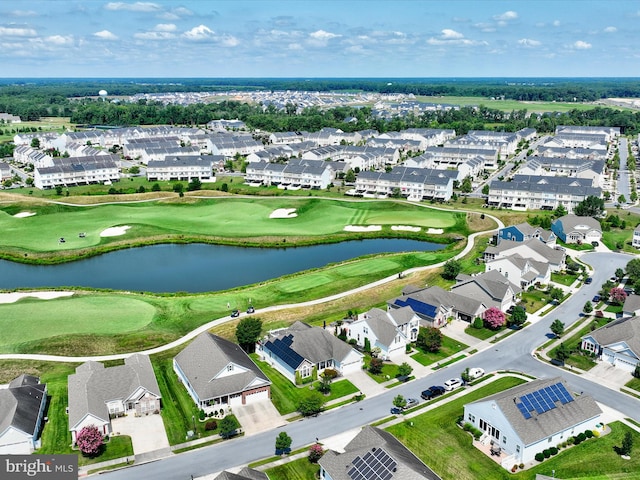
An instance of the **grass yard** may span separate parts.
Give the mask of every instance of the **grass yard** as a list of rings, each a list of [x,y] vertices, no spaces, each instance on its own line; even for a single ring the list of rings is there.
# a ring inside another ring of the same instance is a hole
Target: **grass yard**
[[[635,378],[634,376],[634,378],[625,384],[625,386],[629,388],[637,391],[640,392],[640,378]]]
[[[33,298],[26,298],[14,303],[0,305],[0,328],[3,334],[0,340],[0,350],[4,353],[21,351],[21,345],[46,338],[83,334],[104,335],[121,334],[143,329],[152,322],[156,309],[147,302],[134,298],[128,298],[118,295],[82,295],[51,300],[41,300]]]
[[[551,272],[551,280],[556,283],[561,284],[568,287],[574,283],[578,276],[578,275],[566,273],[562,274],[563,273]]]
[[[544,292],[539,290],[534,289],[534,290],[522,292],[520,305],[525,307],[527,313],[533,313],[537,311],[541,308],[548,304],[549,299],[548,295]]]
[[[331,387],[331,393],[325,397],[327,402],[340,398],[358,393],[359,389],[354,385],[346,378],[338,378],[332,382]],[[321,382],[315,382],[313,385],[316,390]]]
[[[84,466],[102,462],[109,460],[118,459],[128,457],[133,457],[134,453],[132,444],[131,437],[124,435],[119,436],[112,436],[107,443],[105,443],[102,453],[95,457],[86,457],[80,454],[79,457],[79,466]]]
[[[621,305],[616,305],[610,304],[603,310],[610,313],[616,313],[614,314],[620,313],[622,312],[623,306]]]
[[[417,347],[418,353],[411,355],[411,358],[425,366],[438,362],[467,348],[468,346],[449,337],[443,336],[441,348],[438,352],[429,352],[423,351]]]
[[[201,237],[213,240],[242,243],[277,244],[286,238],[288,243],[317,242],[320,237],[337,235],[341,240],[361,238],[363,234],[344,232],[345,225],[383,225],[385,235],[392,235],[391,225],[407,224],[424,228],[435,227],[467,235],[465,214],[438,210],[405,202],[381,201],[358,201],[324,200],[311,198],[233,198],[201,199],[186,197],[181,199],[122,204],[110,204],[74,207],[70,206],[20,203],[0,207],[0,228],[7,233],[0,238],[0,248],[24,262],[23,254],[31,255],[47,253],[88,254],[96,247],[116,244],[122,247],[150,238],[184,240],[185,236],[195,241]],[[124,235],[113,237],[101,237],[100,233],[107,228],[126,225],[131,227]],[[295,208],[298,216],[291,218],[269,218],[272,211],[282,208]],[[19,218],[14,215],[27,211],[36,215]],[[58,242],[59,237],[65,237],[66,243]],[[79,238],[78,232],[85,232],[84,238]]]
[[[576,330],[572,330],[573,334],[570,336],[562,340],[563,342],[572,352],[569,357],[565,360],[565,364],[573,366],[584,370],[588,370],[594,367],[596,363],[593,358],[587,355],[583,355],[579,353],[579,347],[581,343],[581,338],[592,330],[592,326],[598,328],[607,324],[609,319],[603,318],[594,318],[594,321],[589,321],[580,328]],[[548,352],[550,358],[554,358],[558,347],[557,346]]]
[[[365,354],[364,360],[364,364],[366,368],[366,372],[372,379],[378,383],[383,383],[393,379],[398,375],[398,365],[389,361],[384,361],[382,365],[382,372],[379,374],[375,374],[371,373],[368,369],[371,358],[370,354]]]
[[[471,326],[465,327],[465,333],[470,335],[481,340],[485,340],[507,329],[507,327],[505,326],[495,330],[490,329],[485,327],[478,329]]]
[[[305,457],[285,463],[281,465],[267,469],[265,472],[270,480],[313,480],[317,478],[320,468],[317,464],[312,464],[306,456]]]
[[[529,112],[566,112],[573,109],[582,110],[589,110],[595,108],[595,104],[591,103],[549,102],[527,101],[519,101],[510,99],[502,100],[496,100],[484,97],[437,96],[418,96],[417,98],[424,102],[449,104],[465,106],[468,105],[478,106],[482,105],[489,108],[510,112],[514,110],[520,110],[525,109]]]
[[[631,242],[633,231],[633,227],[631,226],[623,231],[617,228],[612,228],[611,230],[602,232],[602,243],[612,250],[616,251],[618,243],[624,245],[624,250],[634,253],[637,253],[637,249],[627,244],[627,242]],[[620,217],[625,220],[624,216]]]

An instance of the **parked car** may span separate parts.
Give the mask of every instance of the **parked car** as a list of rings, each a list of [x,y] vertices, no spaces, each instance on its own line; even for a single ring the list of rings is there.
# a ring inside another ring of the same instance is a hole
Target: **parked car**
[[[409,409],[414,407],[419,404],[419,400],[414,398],[407,398],[406,400],[406,404],[404,408],[405,409]]]
[[[396,415],[401,414],[403,410],[397,407],[393,407],[390,409],[390,413]]]
[[[585,284],[591,284],[593,280],[592,277],[587,277],[585,281]]]
[[[438,396],[444,394],[446,390],[445,389],[443,386],[434,385],[428,388],[437,395],[435,396]]]
[[[592,299],[593,304],[594,303],[596,303],[600,302],[601,298],[600,295],[596,294]]]
[[[599,242],[597,241],[592,241],[591,243],[593,247],[597,247],[599,246]]]
[[[479,378],[483,376],[485,372],[482,368],[470,368],[468,374],[470,378],[471,379],[475,379]]]
[[[445,391],[444,387],[438,386],[432,386],[427,389],[423,391],[422,390],[421,397],[425,400],[430,400],[438,396],[443,394]]]
[[[255,308],[253,306],[249,306],[246,313],[251,314],[255,312]]]
[[[239,310],[236,309],[232,311],[231,316],[233,318],[239,317],[240,313]]]
[[[444,382],[444,386],[445,390],[450,391],[462,386],[463,384],[462,380],[459,378],[453,378]]]

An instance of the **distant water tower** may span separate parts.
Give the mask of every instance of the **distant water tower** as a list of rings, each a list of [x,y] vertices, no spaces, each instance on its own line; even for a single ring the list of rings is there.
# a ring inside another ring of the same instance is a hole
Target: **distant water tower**
[[[108,94],[109,93],[105,90],[103,89],[98,92],[100,97],[101,97],[104,102],[105,98]]]

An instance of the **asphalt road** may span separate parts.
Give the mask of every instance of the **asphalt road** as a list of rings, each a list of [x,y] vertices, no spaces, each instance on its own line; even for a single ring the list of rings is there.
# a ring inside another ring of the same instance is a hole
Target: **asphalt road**
[[[547,341],[551,322],[558,317],[568,327],[577,320],[585,302],[591,299],[618,267],[624,268],[632,256],[618,253],[588,253],[581,258],[595,269],[592,284],[586,285],[541,320],[502,341],[491,345],[469,358],[444,368],[425,377],[363,401],[324,413],[315,418],[300,420],[274,430],[247,437],[242,437],[161,460],[126,469],[102,474],[110,480],[128,480],[132,478],[152,478],[156,480],[168,480],[185,479],[206,475],[273,455],[275,439],[279,431],[284,429],[293,439],[293,449],[312,443],[318,438],[326,438],[373,422],[388,415],[393,397],[399,394],[409,397],[419,397],[419,393],[430,385],[439,384],[452,377],[457,377],[466,367],[483,367],[487,372],[504,369],[522,371],[540,378],[551,378],[559,375],[566,379],[571,389],[589,394],[597,401],[616,409],[628,417],[640,422],[640,410],[638,400],[614,390],[609,389],[578,375],[558,369],[533,358],[532,353],[538,346]]]

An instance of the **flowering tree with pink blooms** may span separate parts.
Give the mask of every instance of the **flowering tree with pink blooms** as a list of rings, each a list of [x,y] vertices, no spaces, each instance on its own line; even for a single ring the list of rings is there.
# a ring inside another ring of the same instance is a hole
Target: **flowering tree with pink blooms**
[[[311,445],[309,449],[309,454],[308,458],[311,463],[317,463],[324,453],[324,451],[322,447],[323,446],[318,443],[314,443],[316,444]]]
[[[485,311],[483,317],[484,321],[489,329],[496,330],[503,326],[505,322],[505,314],[501,310],[496,307],[491,307]]]
[[[99,454],[103,445],[103,437],[97,426],[93,425],[88,425],[90,426],[83,427],[78,433],[76,437],[76,443],[81,453],[86,456],[95,456]]]
[[[609,292],[610,299],[611,303],[613,303],[619,305],[623,305],[626,299],[627,295],[623,288],[617,287],[613,287]]]

